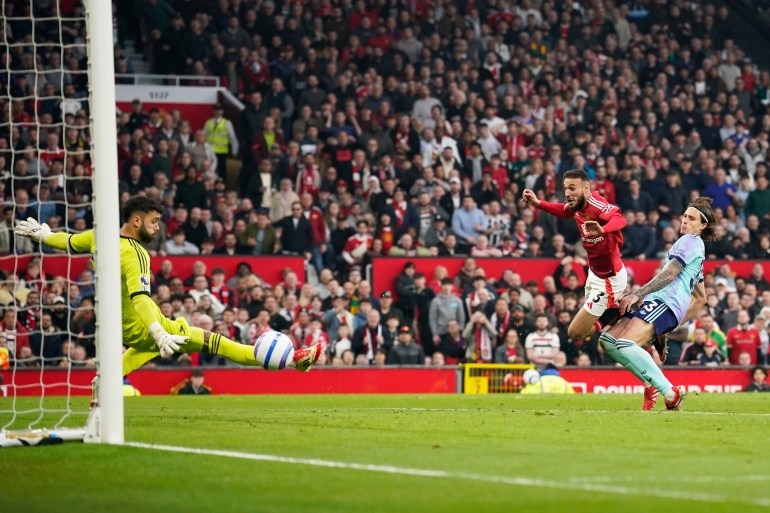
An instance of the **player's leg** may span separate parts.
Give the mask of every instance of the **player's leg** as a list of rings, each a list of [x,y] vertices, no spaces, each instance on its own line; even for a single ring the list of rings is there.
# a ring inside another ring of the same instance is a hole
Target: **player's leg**
[[[129,347],[123,354],[122,361],[123,375],[124,377],[143,366],[146,363],[158,356],[160,356],[158,350],[152,351],[134,347]],[[150,336],[150,339],[154,345],[155,343]]]
[[[260,366],[264,363],[259,361],[255,357],[254,347],[236,342],[220,334],[211,332],[195,327],[190,327],[184,318],[180,318],[174,321],[167,320],[163,324],[165,329],[170,333],[189,337],[189,341],[181,347],[182,351],[188,353],[196,352],[222,356],[238,364],[249,366]],[[301,371],[309,370],[310,366],[316,363],[323,351],[322,344],[317,344],[309,348],[298,350],[294,350],[290,360],[286,365]]]
[[[640,346],[647,345],[653,334],[661,334],[677,325],[678,321],[669,308],[665,304],[654,302],[645,302],[640,311],[636,312],[633,317],[623,328],[617,339],[616,345],[620,353],[628,364],[627,369],[635,368],[643,377],[644,381],[649,383],[665,396],[667,409],[678,409],[685,394],[683,387],[673,387],[647,351]]]
[[[613,324],[617,319],[619,311],[615,299],[626,289],[627,277],[624,267],[617,275],[611,278],[604,279],[597,277],[590,269],[585,288],[585,302],[568,327],[568,335],[574,340],[582,340],[601,330],[605,327]]]
[[[599,336],[599,343],[608,356],[628,370],[644,383],[646,383],[643,375],[634,367],[630,365],[626,358],[619,350],[617,345],[618,339],[632,319],[628,316],[621,319],[608,330]]]

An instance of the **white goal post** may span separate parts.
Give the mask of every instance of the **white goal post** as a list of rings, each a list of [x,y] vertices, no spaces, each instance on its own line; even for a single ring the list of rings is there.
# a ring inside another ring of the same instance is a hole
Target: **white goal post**
[[[83,0],[85,16],[76,18],[62,16],[59,7],[55,8],[57,15],[36,18],[35,0],[29,0],[28,10],[8,11],[4,0],[0,0],[4,27],[9,32],[12,22],[29,23],[32,28],[32,40],[10,41],[5,31],[5,48],[20,49],[19,55],[26,51],[36,58],[41,51],[35,38],[36,26],[58,26],[60,38],[53,53],[69,51],[86,52],[91,143],[92,191],[91,203],[96,245],[95,255],[94,290],[96,329],[95,336],[97,375],[96,398],[90,411],[75,411],[71,404],[71,392],[82,394],[86,386],[70,381],[73,367],[71,361],[65,368],[66,382],[49,384],[43,376],[47,369],[61,370],[61,365],[49,364],[43,353],[37,358],[40,378],[36,385],[16,383],[17,375],[30,370],[17,372],[17,358],[11,358],[13,367],[9,372],[11,378],[0,386],[0,414],[9,418],[0,418],[0,447],[27,445],[42,445],[71,440],[99,443],[120,444],[124,442],[122,356],[122,326],[120,302],[119,209],[114,72],[112,3],[108,0]],[[67,100],[63,93],[67,69],[63,58],[59,70],[25,66],[22,71],[34,76],[33,93],[17,97],[11,93],[11,69],[0,69],[7,79],[6,101],[11,115],[11,105],[20,101],[38,102],[47,101],[60,101],[62,145],[65,149],[64,135],[70,126],[65,123],[64,111]],[[79,39],[73,44],[66,44],[62,38],[63,23],[85,24],[86,41]],[[0,269],[7,273],[18,274],[21,254],[15,255],[15,243],[11,243],[9,256],[0,256]],[[48,389],[62,386],[66,387],[65,407],[47,407]],[[54,74],[60,82],[58,94],[53,96],[38,89],[38,78],[41,86],[52,79],[44,73]],[[36,114],[27,124],[38,136],[55,125],[43,125]],[[33,399],[21,403],[16,394],[33,390],[41,391],[36,405],[31,406]],[[13,189],[5,192],[5,205],[13,205],[15,215],[17,204]],[[8,134],[14,134],[15,120],[9,115]],[[10,163],[19,151],[9,143]],[[43,273],[47,255],[38,253]],[[4,353],[13,355],[16,342]],[[84,419],[80,427],[72,424],[79,418]],[[39,176],[36,182],[39,189],[44,179]],[[41,149],[41,140],[37,137],[38,153]],[[38,310],[43,312],[42,294]],[[16,289],[11,289],[12,297],[16,298]],[[11,143],[16,135],[9,135]]]
[[[118,444],[124,443],[124,418],[122,384],[122,329],[121,308],[115,308],[115,299],[120,300],[121,283],[120,279],[119,228],[120,224],[119,208],[117,143],[115,115],[116,110],[114,81],[113,28],[112,2],[104,0],[86,0],[86,21],[88,36],[89,85],[91,101],[91,112],[94,203],[93,201],[96,248],[95,260],[96,266],[95,280],[97,323],[96,338],[99,381],[96,411],[91,421],[96,423],[89,434],[90,441]]]

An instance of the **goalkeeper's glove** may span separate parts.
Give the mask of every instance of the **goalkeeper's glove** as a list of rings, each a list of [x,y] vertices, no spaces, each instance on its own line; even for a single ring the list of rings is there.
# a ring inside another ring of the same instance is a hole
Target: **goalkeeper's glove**
[[[27,237],[38,243],[45,242],[45,239],[52,234],[50,227],[45,223],[41,224],[36,220],[30,217],[25,221],[23,220],[18,223],[15,229],[15,234],[22,236]]]
[[[190,338],[186,336],[168,334],[159,322],[154,322],[148,329],[155,340],[160,352],[160,355],[165,358],[169,357],[174,354],[174,352],[180,351],[180,346],[186,344]]]

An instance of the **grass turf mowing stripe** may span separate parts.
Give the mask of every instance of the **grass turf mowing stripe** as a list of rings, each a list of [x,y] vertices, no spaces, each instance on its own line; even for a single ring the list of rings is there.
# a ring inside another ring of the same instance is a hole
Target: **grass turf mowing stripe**
[[[133,442],[126,442],[126,446],[143,449],[180,453],[234,458],[239,459],[321,467],[420,477],[469,480],[526,487],[534,487],[591,492],[599,492],[623,495],[634,495],[688,501],[712,503],[735,503],[770,508],[770,499],[755,499],[743,500],[715,494],[693,493],[655,489],[648,487],[639,489],[622,486],[610,486],[594,483],[547,480],[532,478],[487,475],[472,473],[427,469],[357,463],[309,458],[299,458],[283,456],[232,451],[194,448]]]

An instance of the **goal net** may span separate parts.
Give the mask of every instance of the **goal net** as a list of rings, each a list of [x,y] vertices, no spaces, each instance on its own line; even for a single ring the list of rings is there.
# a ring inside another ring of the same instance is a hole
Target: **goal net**
[[[111,406],[110,422],[120,422],[119,433],[104,437],[103,409],[91,408],[92,379],[99,372],[104,382],[104,364],[111,362],[107,390],[113,395],[118,379],[113,369],[119,364],[120,322],[115,330],[115,314],[109,312],[110,300],[99,291],[118,290],[119,262],[117,247],[117,175],[114,162],[110,166],[110,155],[115,153],[115,113],[112,59],[112,18],[110,2],[77,2],[26,0],[2,0],[0,95],[0,193],[3,203],[3,223],[0,232],[0,402],[0,447],[61,442],[65,439],[122,442],[122,404]],[[48,223],[53,231],[79,232],[93,227],[96,231],[97,256],[114,258],[94,269],[91,256],[59,252],[14,235],[14,224],[29,217]],[[117,351],[99,346],[100,334],[109,332]]]

